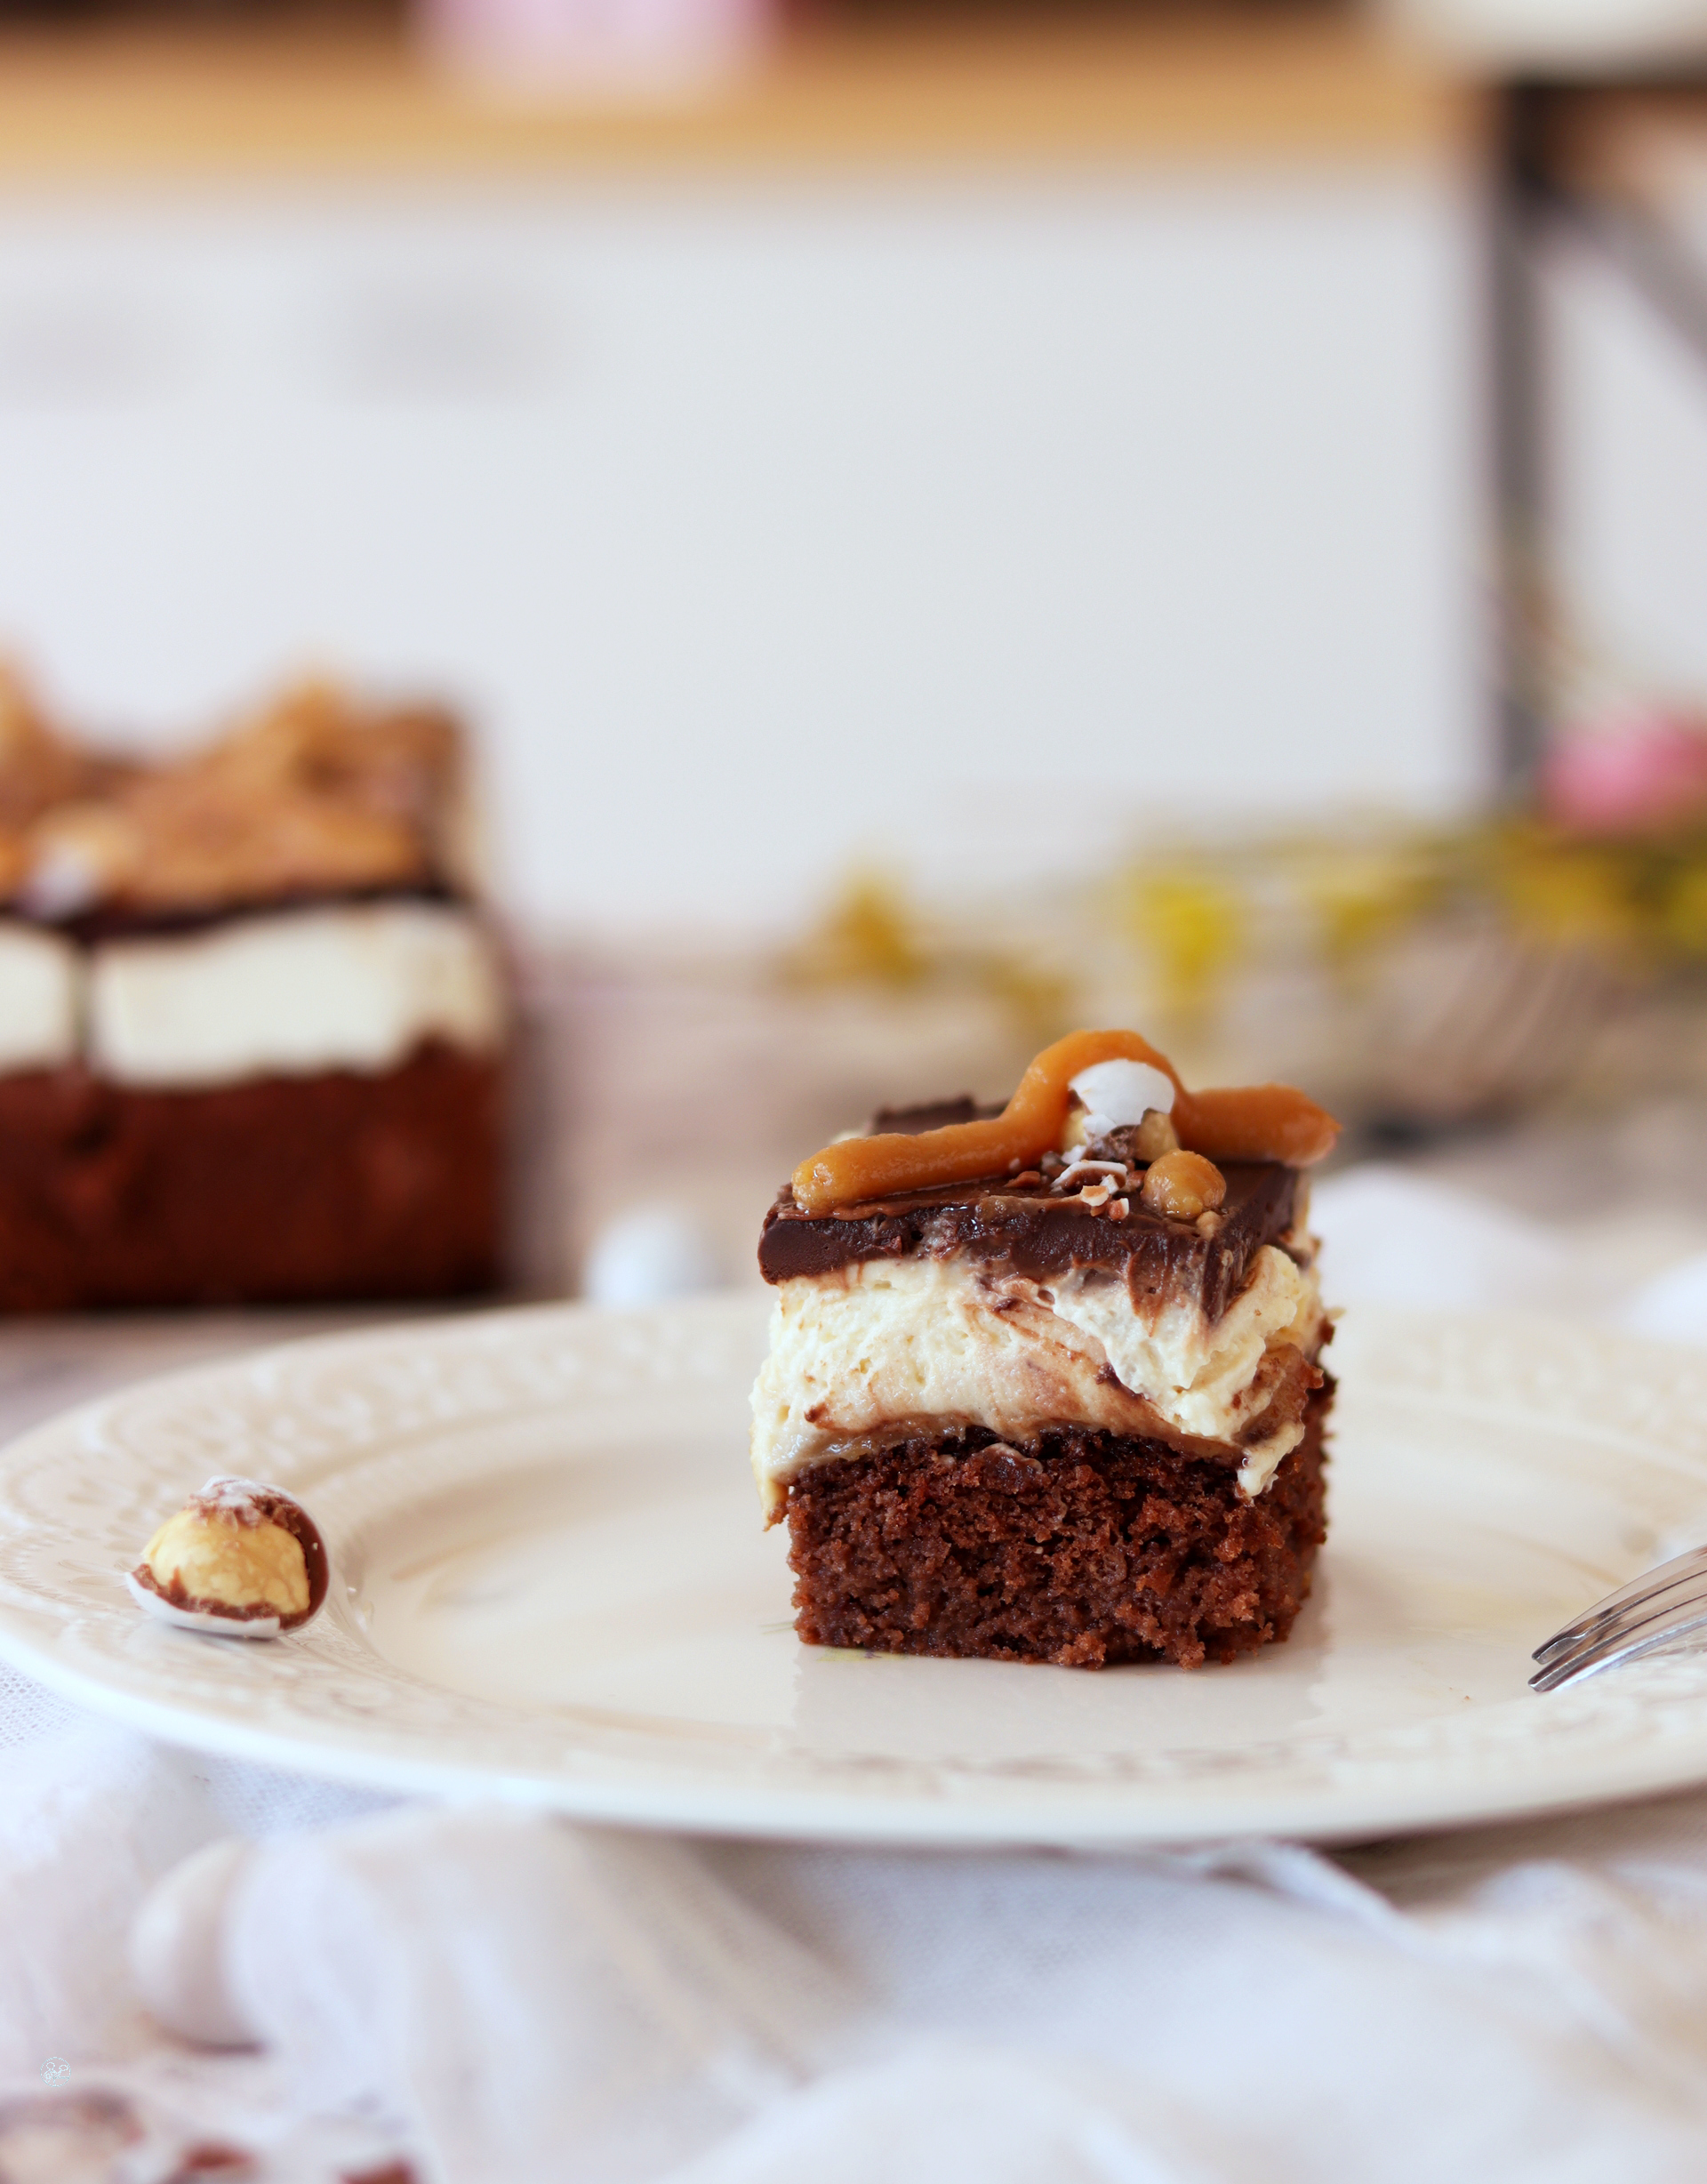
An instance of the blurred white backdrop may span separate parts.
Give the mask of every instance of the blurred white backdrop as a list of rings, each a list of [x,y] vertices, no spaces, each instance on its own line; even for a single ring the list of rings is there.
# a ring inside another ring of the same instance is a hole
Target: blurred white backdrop
[[[1474,217],[1457,183],[1422,169],[1272,176],[706,181],[271,197],[14,200],[0,215],[0,637],[75,716],[129,736],[183,733],[307,663],[452,694],[484,725],[505,895],[533,919],[558,929],[764,928],[798,916],[852,856],[918,858],[935,886],[991,886],[1094,856],[1138,811],[1206,819],[1335,799],[1443,809],[1483,786]]]
[[[1632,682],[1657,692],[1707,703],[1707,614],[1703,612],[1703,570],[1707,565],[1707,370],[1618,269],[1578,244],[1562,241],[1548,253],[1549,419],[1556,457],[1552,515],[1558,583],[1584,639]],[[1671,206],[1684,238],[1707,267],[1707,188]]]

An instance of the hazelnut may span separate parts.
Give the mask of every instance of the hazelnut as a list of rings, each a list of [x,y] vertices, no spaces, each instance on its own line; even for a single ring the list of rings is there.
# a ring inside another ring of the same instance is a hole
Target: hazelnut
[[[329,1562],[319,1530],[302,1506],[281,1489],[243,1479],[212,1478],[156,1531],[127,1580],[132,1595],[145,1610],[180,1626],[237,1637],[267,1637],[306,1623],[324,1602],[329,1582]]]
[[[1069,1108],[1056,1151],[1070,1160],[1084,1148],[1087,1141],[1087,1110],[1074,1094],[1070,1096]]]
[[[1179,1149],[1179,1141],[1170,1117],[1158,1110],[1150,1110],[1140,1122],[1110,1129],[1081,1151],[1140,1167]]]
[[[1220,1170],[1204,1156],[1191,1152],[1175,1149],[1153,1162],[1146,1172],[1142,1192],[1143,1203],[1150,1211],[1195,1222],[1203,1214],[1219,1207],[1225,1198],[1225,1181]]]
[[[1157,1109],[1150,1109],[1132,1131],[1129,1157],[1140,1161],[1154,1162],[1180,1149],[1180,1141],[1170,1114]]]

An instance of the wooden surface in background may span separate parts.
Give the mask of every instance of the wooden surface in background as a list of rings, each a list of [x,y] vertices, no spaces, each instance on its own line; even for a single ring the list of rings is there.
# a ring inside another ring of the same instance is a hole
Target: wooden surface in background
[[[1307,19],[1188,28],[1178,25],[963,32],[869,29],[796,36],[745,77],[697,97],[652,104],[508,93],[458,77],[384,35],[116,29],[0,34],[0,181],[239,174],[289,177],[691,168],[1025,166],[1417,159],[1453,149],[1471,111],[1467,95],[1417,60],[1353,23]]]

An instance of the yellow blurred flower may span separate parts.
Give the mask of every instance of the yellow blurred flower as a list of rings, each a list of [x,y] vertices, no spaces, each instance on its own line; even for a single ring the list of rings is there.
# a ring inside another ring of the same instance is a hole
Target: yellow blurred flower
[[[1120,883],[1123,920],[1129,933],[1156,962],[1163,1004],[1174,1013],[1187,1016],[1208,1011],[1218,998],[1221,985],[1243,952],[1246,922],[1246,907],[1237,892],[1210,871],[1182,867],[1170,870],[1151,868],[1127,873]]]
[[[851,876],[814,929],[790,952],[784,965],[786,975],[803,983],[829,984],[870,983],[902,988],[918,985],[930,974],[930,962],[917,935],[917,923],[899,887],[877,873],[857,873]]]
[[[1304,854],[1294,866],[1299,895],[1315,915],[1325,953],[1330,961],[1342,966],[1361,957],[1413,921],[1427,905],[1435,884],[1428,862],[1413,844],[1384,848],[1337,847],[1321,844]]]
[[[1637,935],[1639,920],[1631,878],[1614,852],[1561,841],[1535,830],[1511,830],[1499,841],[1495,873],[1495,887],[1518,928],[1530,936],[1555,944],[1614,948],[1625,944]]]
[[[1662,919],[1665,937],[1684,955],[1697,959],[1707,958],[1707,863],[1687,864],[1677,873],[1663,903]]]

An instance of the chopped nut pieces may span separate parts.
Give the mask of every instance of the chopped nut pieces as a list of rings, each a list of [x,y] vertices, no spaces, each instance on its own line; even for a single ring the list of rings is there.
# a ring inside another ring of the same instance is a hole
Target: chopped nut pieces
[[[1144,1205],[1153,1212],[1190,1221],[1222,1204],[1226,1191],[1224,1177],[1213,1163],[1197,1152],[1180,1151],[1166,1154],[1149,1167],[1141,1192]]]
[[[104,759],[74,748],[47,725],[14,672],[0,662],[0,834],[20,834],[50,808],[88,793],[130,770],[125,761]]]
[[[278,1489],[240,1479],[215,1477],[156,1530],[127,1581],[133,1596],[147,1610],[181,1626],[243,1637],[268,1637],[307,1622],[324,1602],[330,1576],[325,1549],[318,1530],[301,1505]]]
[[[1125,1163],[1118,1160],[1076,1159],[1054,1176],[1052,1187],[1057,1190],[1062,1189],[1072,1180],[1079,1176],[1089,1176],[1100,1180],[1104,1175],[1124,1179],[1126,1172]]]

